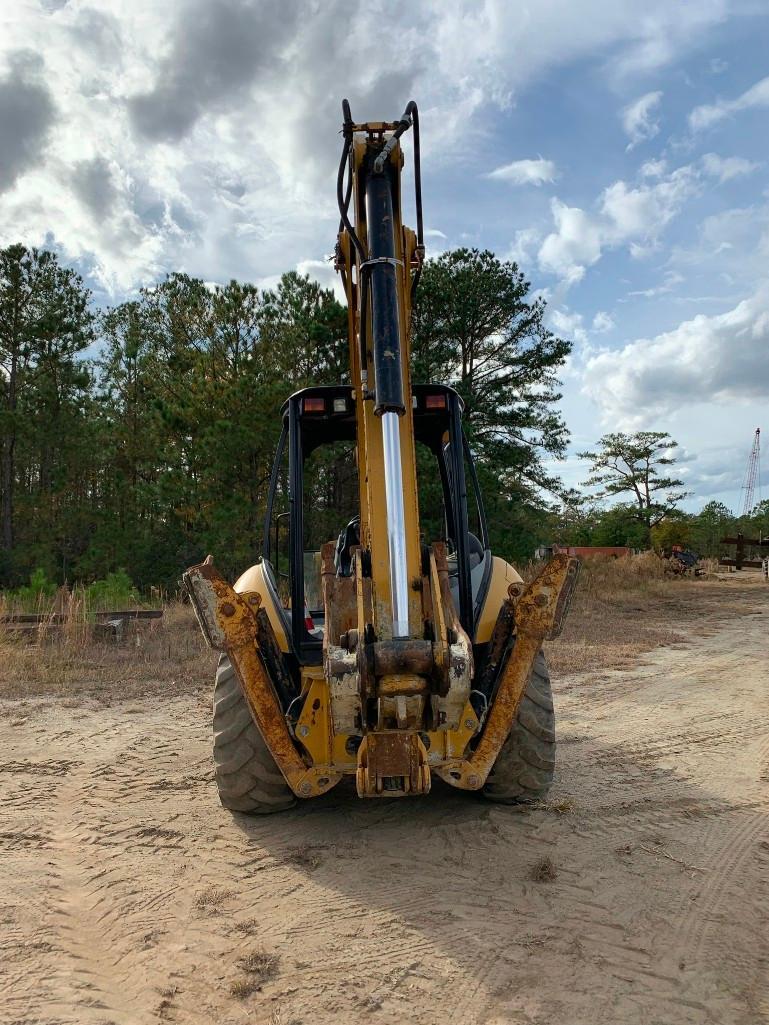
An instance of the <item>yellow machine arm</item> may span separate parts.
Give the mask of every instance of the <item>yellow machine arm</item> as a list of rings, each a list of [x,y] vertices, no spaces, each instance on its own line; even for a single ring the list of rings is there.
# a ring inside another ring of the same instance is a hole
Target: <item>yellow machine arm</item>
[[[348,102],[343,102],[344,147],[340,163],[337,188],[342,226],[337,245],[337,268],[341,271],[348,303],[351,378],[355,395],[357,427],[357,453],[360,487],[361,547],[370,552],[374,630],[380,639],[423,637],[420,594],[411,584],[422,577],[410,368],[411,299],[421,270],[423,255],[418,109],[412,100],[398,122],[353,123]],[[403,227],[401,213],[401,172],[404,161],[399,139],[413,125],[415,144],[415,173],[418,234]]]
[[[305,659],[302,638],[303,575],[292,576],[292,606],[287,617],[274,592],[268,555],[230,587],[209,560],[188,570],[184,578],[209,644],[227,653],[261,737],[291,790],[299,797],[318,796],[347,774],[355,776],[359,796],[402,796],[428,792],[433,771],[456,788],[482,789],[510,732],[543,639],[559,631],[576,578],[576,561],[557,554],[529,584],[468,531],[466,463],[472,459],[461,429],[461,397],[446,385],[411,386],[411,307],[424,260],[417,106],[411,101],[398,121],[355,123],[344,100],[343,147],[337,186],[341,222],[335,258],[347,295],[351,388],[337,387],[329,407],[319,388],[310,390],[321,409],[326,437],[355,439],[360,509],[359,537],[350,543],[348,565],[340,567],[339,546],[329,540],[316,555],[321,568],[323,604],[322,642],[310,638],[318,657]],[[440,466],[448,540],[425,544],[420,534],[415,437],[427,438]],[[407,130],[413,130],[417,234],[402,225],[401,173],[404,160],[400,140]],[[308,399],[303,391],[289,400],[290,458],[301,493],[302,438],[314,429],[303,417]],[[303,574],[302,516],[292,524],[292,573]],[[476,542],[475,578],[471,578],[469,544]],[[302,495],[292,493],[292,501],[301,509]]]

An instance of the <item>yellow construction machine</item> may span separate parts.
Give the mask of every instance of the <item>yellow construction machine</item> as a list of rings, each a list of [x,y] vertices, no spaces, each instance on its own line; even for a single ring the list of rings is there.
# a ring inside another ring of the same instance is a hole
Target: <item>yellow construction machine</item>
[[[185,582],[208,644],[222,652],[214,696],[214,756],[222,805],[240,812],[271,812],[326,793],[345,776],[353,776],[360,797],[394,797],[427,794],[434,774],[450,785],[509,803],[543,798],[553,778],[555,745],[552,697],[541,644],[560,629],[576,579],[577,560],[557,554],[528,585],[513,567],[491,553],[477,476],[462,424],[463,404],[458,392],[443,384],[411,384],[410,313],[424,259],[418,111],[413,100],[397,122],[354,123],[344,100],[343,143],[337,190],[341,218],[335,255],[348,303],[350,384],[306,388],[288,397],[268,498],[263,557],[231,586],[217,571],[211,558],[185,572]],[[350,464],[357,472],[354,510],[339,509],[341,533],[308,546],[318,518],[305,493],[304,470],[318,450],[346,442]],[[401,225],[402,135],[412,129],[417,233]],[[432,538],[420,531],[418,466],[440,498],[442,526]]]

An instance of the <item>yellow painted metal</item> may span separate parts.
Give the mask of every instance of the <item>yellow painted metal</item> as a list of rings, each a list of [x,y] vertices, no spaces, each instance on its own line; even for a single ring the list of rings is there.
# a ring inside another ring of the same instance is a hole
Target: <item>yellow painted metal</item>
[[[382,676],[378,681],[377,692],[380,697],[397,695],[424,694],[428,692],[428,682],[424,677],[411,673],[399,673]]]
[[[493,557],[492,564],[491,578],[485,599],[476,625],[475,644],[482,644],[490,641],[501,608],[508,596],[508,589],[512,583],[522,584],[523,580],[519,573],[509,564],[499,557]]]
[[[366,377],[361,366],[358,339],[359,326],[351,312],[348,322],[353,328],[350,334],[351,375],[355,385],[362,546],[371,552],[371,580],[374,628],[378,637],[384,640],[392,638],[392,618],[382,430],[381,418],[374,414],[374,403],[367,393],[375,388],[373,355],[369,352]],[[416,477],[416,463],[411,400],[410,341],[410,286],[411,258],[415,248],[413,232],[404,233],[401,219],[400,190],[398,186],[393,197],[393,229],[398,283],[402,370],[404,386],[405,413],[398,418],[402,467],[407,569],[409,581],[421,579],[421,557]],[[355,134],[352,151],[353,194],[352,209],[359,211],[355,232],[366,245],[365,198],[360,189],[360,171],[367,152],[367,134]],[[409,619],[412,636],[421,636],[421,601],[418,589],[409,590]],[[359,288],[360,270],[356,265],[355,284],[352,273],[348,273],[348,310],[357,306],[352,288]],[[403,160],[400,145],[396,145],[389,159],[399,171]],[[353,256],[346,231],[343,235],[343,250],[347,255],[349,270]],[[366,337],[373,337],[370,319]]]
[[[512,596],[508,599],[515,604],[516,637],[513,652],[506,665],[493,703],[491,707],[478,745],[469,757],[439,767],[435,770],[446,782],[463,789],[477,790],[483,786],[509,733],[531,672],[534,660],[545,638],[553,628],[565,583],[569,577],[574,581],[576,560],[564,554],[557,554],[524,589],[515,602]]]
[[[306,696],[302,711],[295,725],[295,734],[301,745],[305,748],[315,767],[348,774],[354,774],[358,765],[356,755],[347,750],[350,734],[334,734],[328,687],[324,678],[318,676],[318,669],[314,668],[312,674],[304,675]],[[458,729],[425,732],[426,761],[432,769],[442,763],[462,758],[470,741],[478,730],[478,720],[472,705],[467,701]]]
[[[295,735],[310,756],[313,765],[328,765],[331,760],[331,744],[332,732],[328,693],[328,686],[325,679],[319,680],[310,680],[301,713],[294,727]]]
[[[428,762],[432,768],[444,762],[448,762],[463,758],[468,744],[478,730],[479,723],[474,709],[468,700],[465,706],[458,730],[429,731],[426,735],[430,744],[426,745],[428,756]]]
[[[351,774],[356,771],[357,761],[355,753],[351,753],[346,749],[350,734],[335,734],[333,727],[328,684],[320,667],[314,667],[308,672],[303,673],[305,700],[294,730],[296,738],[305,749],[315,768],[331,772]]]
[[[327,767],[307,766],[289,734],[283,713],[258,649],[256,616],[261,599],[257,592],[249,592],[247,596],[239,594],[221,577],[210,558],[186,571],[184,578],[203,632],[212,647],[227,652],[256,724],[276,763],[294,793],[303,798],[317,796],[331,788],[341,777],[341,773],[328,771]]]
[[[243,573],[233,585],[233,589],[238,593],[253,592],[258,593],[261,597],[262,606],[265,610],[280,650],[285,653],[289,651],[289,642],[286,634],[285,623],[280,611],[270,596],[271,590],[266,581],[266,572],[263,563],[252,566]]]

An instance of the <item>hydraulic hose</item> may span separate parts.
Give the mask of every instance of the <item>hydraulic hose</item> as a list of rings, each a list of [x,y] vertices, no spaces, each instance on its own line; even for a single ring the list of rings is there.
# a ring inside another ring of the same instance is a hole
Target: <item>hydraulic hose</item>
[[[337,177],[337,198],[340,215],[340,232],[344,226],[348,232],[359,258],[360,272],[360,313],[359,346],[361,370],[366,375],[367,355],[368,303],[370,288],[369,278],[370,266],[366,266],[366,253],[349,218],[349,206],[353,188],[352,172],[348,173],[345,186],[345,173],[352,144],[353,124],[349,100],[342,99],[344,144]],[[421,154],[418,106],[412,99],[406,106],[394,132],[375,160],[373,170],[375,174],[381,174],[388,158],[398,141],[409,128],[413,128],[414,140],[414,167],[417,246],[420,255],[424,255],[424,237],[421,174]],[[411,285],[411,301],[413,306],[421,274],[421,264],[416,270]]]
[[[374,173],[381,173],[390,154],[397,142],[408,129],[412,126],[414,137],[414,162],[415,198],[417,229],[417,244],[421,255],[424,253],[424,239],[421,176],[421,159],[418,106],[412,99],[407,105],[395,131],[383,148],[374,164]],[[421,265],[416,270],[411,287],[411,300],[413,305],[421,273]]]
[[[346,194],[344,186],[344,172],[352,145],[352,132],[353,124],[348,100],[344,99],[342,102],[344,122],[343,121],[344,144],[337,177],[337,197],[341,223],[347,229],[361,262],[365,261],[366,255],[363,247],[348,216],[348,210],[352,187],[352,177],[350,173]]]
[[[348,214],[353,184],[353,178],[351,170],[348,174],[347,186],[344,185],[344,176],[352,144],[352,131],[353,123],[348,99],[342,99],[344,144],[337,177],[337,198],[340,215],[340,230],[345,227],[359,256],[359,265],[364,265],[366,258],[366,253],[355,231]],[[365,381],[367,377],[367,349],[368,275],[364,267],[360,277],[359,340],[359,356],[362,376]]]
[[[420,255],[424,255],[424,239],[421,176],[421,162],[418,106],[413,100],[407,105],[406,112],[410,112],[412,119],[414,142],[414,168],[417,235],[417,243]],[[413,278],[411,288],[411,301],[413,306],[422,268],[420,263]]]

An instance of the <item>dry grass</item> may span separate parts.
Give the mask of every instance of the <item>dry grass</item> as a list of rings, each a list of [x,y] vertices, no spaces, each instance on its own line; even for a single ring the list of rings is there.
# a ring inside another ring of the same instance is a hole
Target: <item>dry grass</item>
[[[537,882],[549,882],[554,881],[557,877],[557,870],[555,865],[550,857],[544,856],[537,860],[530,869],[530,877]]]
[[[708,619],[735,610],[735,605],[749,599],[749,594],[706,564],[704,575],[699,577],[673,575],[666,561],[650,553],[621,559],[595,557],[584,560],[574,598],[561,637],[544,645],[548,661],[554,673],[561,674],[625,667],[632,664],[639,655],[659,646],[683,642],[687,635],[702,630]],[[532,568],[526,567],[526,576],[533,575]]]
[[[286,858],[288,862],[308,871],[313,871],[321,865],[322,859],[319,853],[321,847],[305,844],[288,854]]]
[[[303,1025],[298,1019],[293,1018],[289,1019],[285,1017],[280,1007],[274,1007],[270,1016],[269,1025]]]
[[[552,812],[558,815],[562,815],[571,814],[575,809],[575,804],[572,798],[567,797],[556,801],[542,801],[532,804],[531,807],[537,810]]]
[[[231,995],[238,999],[245,999],[261,988],[261,984],[250,978],[244,978],[233,981],[230,987],[230,991]]]
[[[71,703],[90,697],[104,703],[210,689],[218,655],[207,648],[190,606],[175,601],[165,606],[162,619],[126,621],[121,639],[109,639],[92,619],[81,595],[76,594],[47,604],[48,615],[37,629],[20,631],[13,624],[0,622],[0,698],[24,698],[52,695]],[[672,576],[666,563],[652,553],[625,559],[592,558],[584,562],[575,597],[561,637],[545,646],[549,662],[556,675],[631,665],[639,654],[664,644],[680,642],[689,633],[707,630],[714,619],[751,601],[752,586],[767,587],[758,570],[736,574],[715,573],[715,565],[705,565],[706,575],[699,578]],[[304,868],[315,869],[316,854],[308,852],[308,859],[294,859]],[[524,576],[530,579],[541,565],[534,563],[524,568]],[[60,624],[55,623],[53,613],[64,616]],[[0,617],[5,610],[0,596]]]
[[[126,621],[121,638],[116,640],[104,636],[104,628],[92,622],[81,599],[74,597],[63,611],[63,620],[57,625],[52,616],[33,630],[20,630],[11,623],[0,623],[0,697],[14,698],[53,694],[59,696],[93,697],[107,701],[186,692],[211,684],[217,656],[208,650],[190,606],[177,602],[165,606],[162,619]]]
[[[199,910],[209,914],[214,914],[218,913],[224,903],[234,895],[234,891],[229,889],[212,885],[201,891],[197,894],[194,900],[194,906]]]
[[[277,974],[279,966],[279,957],[275,954],[269,952],[262,948],[258,948],[238,959],[237,965],[240,970],[246,973],[246,977],[237,979],[231,984],[230,991],[232,995],[239,999],[244,999],[261,989],[262,985]]]
[[[277,974],[279,963],[278,956],[267,951],[263,948],[258,948],[238,960],[238,967],[252,976],[259,982],[263,982]]]
[[[232,925],[233,931],[246,935],[253,935],[257,933],[259,929],[259,920],[255,918],[253,918],[246,920],[237,922]]]

